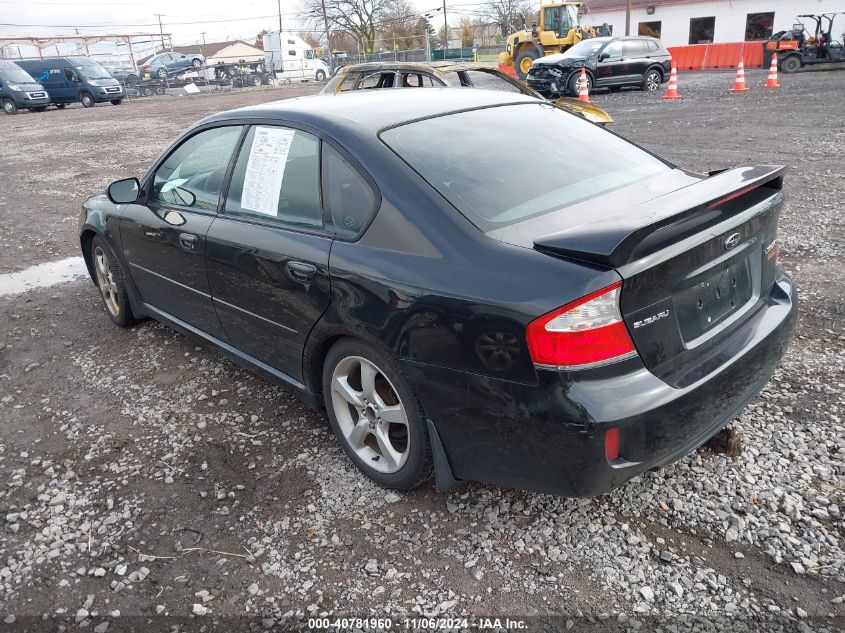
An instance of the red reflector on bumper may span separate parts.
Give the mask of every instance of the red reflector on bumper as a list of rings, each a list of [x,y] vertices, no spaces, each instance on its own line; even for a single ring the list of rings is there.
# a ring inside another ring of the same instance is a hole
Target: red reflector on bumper
[[[606,431],[605,438],[605,450],[607,461],[616,461],[619,457],[619,430],[617,426]]]

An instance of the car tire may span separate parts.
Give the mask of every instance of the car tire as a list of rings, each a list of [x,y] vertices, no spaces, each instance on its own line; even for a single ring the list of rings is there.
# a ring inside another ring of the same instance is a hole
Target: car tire
[[[258,75],[252,75],[251,78],[250,83],[251,81],[252,86],[257,87],[261,85],[262,81],[260,76]]]
[[[125,278],[118,259],[103,239],[99,236],[95,236],[91,242],[91,263],[98,288],[109,318],[117,325],[124,328],[132,326],[139,321],[133,313],[127,294]]]
[[[87,108],[93,107],[95,106],[95,102],[91,94],[87,92],[83,92],[80,96],[80,100],[83,106]]]
[[[203,65],[203,61],[197,58],[192,59],[192,67],[197,69],[202,67]]]
[[[651,68],[645,73],[641,88],[648,92],[654,92],[658,90],[662,82],[662,75],[657,69]]]
[[[14,102],[11,99],[5,98],[1,102],[4,113],[8,115],[13,115],[18,113],[18,109]]]
[[[535,48],[524,48],[517,56],[515,60],[515,67],[518,77],[523,80],[526,79],[529,70],[534,61],[540,57],[540,53]]]
[[[166,88],[163,86],[156,86],[153,90],[156,95],[165,95],[166,93]]]
[[[425,418],[420,404],[398,364],[388,353],[370,344],[352,338],[345,338],[338,341],[329,351],[324,363],[322,383],[324,400],[329,421],[344,451],[360,471],[376,483],[387,488],[401,490],[413,489],[429,479],[433,471],[433,465]]]
[[[801,68],[801,61],[797,55],[789,55],[781,60],[779,64],[782,72],[787,74],[791,73],[796,72]]]
[[[111,104],[117,106],[121,105],[123,99],[113,99],[115,100],[111,100]]]
[[[156,74],[161,79],[166,79],[168,75],[166,68],[161,67],[163,68],[159,68]]]
[[[322,70],[320,68],[315,74],[315,79],[317,82],[321,82],[325,81],[326,77],[326,73]]]
[[[571,96],[578,97],[579,90],[580,70],[571,76],[568,82],[568,88]],[[587,90],[588,94],[592,93],[593,86],[592,83],[592,79],[589,73],[586,74],[587,84]]]

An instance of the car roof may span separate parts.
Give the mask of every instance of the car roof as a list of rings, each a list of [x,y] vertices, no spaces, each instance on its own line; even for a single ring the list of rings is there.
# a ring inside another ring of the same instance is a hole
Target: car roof
[[[407,62],[397,61],[371,62],[355,64],[350,64],[342,67],[339,72],[347,73],[356,71],[363,72],[372,72],[386,70],[429,72],[433,70],[446,71],[454,71],[486,69],[490,68],[477,63],[470,62],[448,61],[422,62]]]
[[[430,88],[394,90],[362,90],[337,94],[317,95],[277,101],[214,114],[199,123],[207,123],[240,119],[276,119],[308,125],[328,131],[333,129],[355,134],[363,132],[373,136],[383,129],[412,121],[462,111],[520,103],[539,104],[535,97],[504,91],[463,88]]]

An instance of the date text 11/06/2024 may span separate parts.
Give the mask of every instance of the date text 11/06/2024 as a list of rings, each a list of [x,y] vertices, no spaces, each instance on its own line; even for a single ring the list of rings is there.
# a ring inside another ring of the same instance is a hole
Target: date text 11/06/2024
[[[480,630],[525,630],[527,626],[525,620],[505,618],[486,618],[482,617],[470,618],[461,617],[453,618],[404,618],[394,621],[389,618],[312,618],[308,620],[308,628],[312,630],[346,630],[350,628],[368,631],[389,631],[395,626],[400,629],[436,631],[474,628]]]

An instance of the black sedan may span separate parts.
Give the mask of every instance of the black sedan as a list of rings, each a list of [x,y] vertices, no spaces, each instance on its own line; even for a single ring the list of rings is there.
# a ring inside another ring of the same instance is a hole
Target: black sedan
[[[790,341],[797,307],[792,281],[778,268],[776,238],[783,169],[769,166],[735,168],[708,175],[681,170],[589,122],[533,97],[487,90],[435,89],[420,91],[363,91],[339,99],[322,95],[220,113],[198,122],[164,153],[141,179],[119,180],[84,204],[80,229],[82,253],[112,321],[123,327],[149,316],[201,340],[325,410],[342,447],[360,471],[386,487],[408,490],[434,473],[441,488],[465,479],[577,496],[601,494],[646,469],[671,463],[696,448],[729,422],[765,385]],[[514,160],[513,148],[525,146],[545,158],[540,172],[533,161]]]
[[[671,55],[659,40],[649,37],[633,37],[602,37],[584,40],[562,53],[546,56],[535,61],[527,76],[527,84],[548,98],[569,94],[577,97],[581,67],[585,68],[589,91],[595,88],[608,88],[613,91],[629,86],[655,92],[668,79],[671,68]]]

